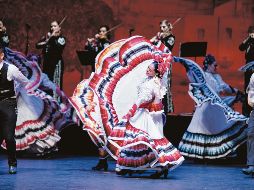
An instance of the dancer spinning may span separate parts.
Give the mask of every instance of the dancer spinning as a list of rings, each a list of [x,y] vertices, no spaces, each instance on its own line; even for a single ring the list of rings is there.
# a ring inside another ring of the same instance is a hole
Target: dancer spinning
[[[190,124],[183,136],[178,148],[183,155],[188,157],[202,159],[214,159],[226,157],[227,155],[234,154],[235,150],[246,140],[246,124],[247,118],[239,113],[233,110],[217,93],[223,90],[227,90],[233,92],[237,91],[223,82],[218,74],[210,73],[206,72],[209,70],[214,70],[216,63],[214,57],[208,56],[203,63],[206,69],[205,74],[202,70],[195,62],[187,59],[174,57],[175,61],[183,64],[187,71],[187,75],[190,81],[189,88],[189,94],[196,104],[196,109]],[[210,67],[208,61],[210,60]]]
[[[138,97],[136,102],[123,118],[127,122],[123,141],[117,161],[117,166],[116,171],[120,174],[124,174],[131,171],[127,170],[142,170],[142,168],[161,168],[161,170],[151,175],[152,178],[159,178],[163,173],[165,178],[167,175],[168,169],[179,165],[183,161],[183,157],[180,154],[164,136],[163,131],[166,116],[164,114],[162,102],[162,98],[165,93],[166,87],[163,83],[162,78],[165,73],[164,80],[167,75],[166,71],[169,67],[169,63],[164,64],[155,60],[147,67],[146,73],[147,77],[138,87]]]
[[[138,170],[142,171],[147,170],[158,170],[150,177],[158,178],[162,175],[167,176],[168,169],[172,169],[180,165],[184,159],[179,152],[163,135],[163,127],[165,119],[161,99],[166,91],[166,87],[165,82],[171,58],[170,54],[164,54],[143,37],[136,36],[129,39],[112,44],[102,52],[96,60],[100,63],[97,71],[87,82],[82,92],[80,88],[75,90],[75,95],[71,99],[72,103],[76,109],[85,125],[89,124],[82,119],[82,117],[89,121],[94,121],[95,128],[89,132],[93,134],[92,138],[94,142],[100,142],[102,147],[117,161],[116,170],[118,174],[122,175]],[[99,110],[95,109],[95,115],[100,116],[102,126],[99,121],[95,117],[89,118],[87,111],[88,102],[84,98],[84,93],[88,92],[88,89],[93,90],[95,106],[99,106]],[[97,135],[96,129],[102,129],[100,135]],[[115,58],[107,56],[111,53]],[[129,111],[128,112],[128,107],[132,107]],[[102,59],[100,55],[105,55]],[[117,50],[117,53],[113,52]]]
[[[40,156],[51,152],[57,150],[57,143],[60,139],[58,132],[61,128],[71,122],[71,121],[67,114],[70,108],[68,104],[68,99],[62,91],[54,83],[49,80],[45,74],[42,74],[38,65],[35,61],[29,61],[20,53],[5,47],[5,60],[18,67],[30,81],[29,83],[28,90],[21,89],[17,98],[17,108],[18,112],[17,121],[17,126],[15,130],[16,148],[19,151],[25,150],[30,155]],[[50,91],[56,92],[63,101],[61,104],[52,97],[45,92]],[[2,144],[5,148],[5,143]]]
[[[242,99],[244,95],[243,94],[241,91],[236,88],[234,88],[223,81],[221,76],[222,75],[218,74],[217,69],[218,64],[217,63],[214,56],[210,54],[208,54],[205,58],[203,62],[204,68],[203,67],[204,72],[204,76],[207,83],[222,99],[227,105],[231,106],[238,101]],[[229,94],[232,96],[225,96],[222,94]]]

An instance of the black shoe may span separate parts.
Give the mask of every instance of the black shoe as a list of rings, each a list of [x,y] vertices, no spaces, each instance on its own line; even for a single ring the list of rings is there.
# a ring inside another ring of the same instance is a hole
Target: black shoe
[[[92,170],[96,170],[99,171],[103,169],[105,171],[109,170],[108,169],[108,166],[107,159],[100,159],[97,165],[93,167],[92,166]]]
[[[163,174],[164,178],[165,179],[166,179],[168,175],[168,169],[164,169],[166,170],[163,170],[159,172],[157,172],[149,176],[153,179],[159,179]]]
[[[250,176],[254,177],[254,168],[253,167],[250,167],[242,169],[242,172],[246,175],[252,175]]]
[[[17,167],[15,166],[9,166],[9,174],[16,174],[17,172]]]
[[[131,170],[125,169],[121,169],[120,171],[116,171],[116,174],[119,175],[123,176],[127,174],[129,174],[130,177],[132,174]]]

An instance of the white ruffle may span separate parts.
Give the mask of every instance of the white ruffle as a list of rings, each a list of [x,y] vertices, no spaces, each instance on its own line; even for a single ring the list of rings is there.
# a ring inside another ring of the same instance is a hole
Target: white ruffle
[[[138,90],[138,98],[140,103],[148,102],[148,101],[152,100],[153,96],[155,99],[155,100],[159,100],[163,98],[163,97],[166,93],[166,85],[162,83],[162,81],[160,78],[154,77],[150,79],[148,78],[142,83],[139,85]]]
[[[134,127],[143,131],[147,132],[152,139],[160,139],[164,138],[163,131],[163,120],[161,112],[154,112],[152,113],[145,109],[141,108],[142,109],[138,109],[138,110],[135,114],[130,120],[130,124]]]

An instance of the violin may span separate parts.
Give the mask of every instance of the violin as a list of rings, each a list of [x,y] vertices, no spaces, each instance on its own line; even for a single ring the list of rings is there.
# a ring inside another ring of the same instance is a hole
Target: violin
[[[97,34],[98,36],[97,35],[98,39],[102,40],[103,39],[108,39],[107,34],[106,36],[107,33],[103,34]]]
[[[86,40],[90,43],[94,43],[98,41],[99,40],[107,39],[109,38],[105,35],[101,34],[96,34],[94,38],[89,38]]]
[[[95,39],[100,39],[98,40],[107,39],[108,38],[105,32],[104,34],[98,33],[100,34],[96,34],[95,37]]]
[[[61,33],[61,29],[59,26],[59,29],[57,29],[51,32],[48,32],[47,37],[50,38],[54,36],[59,36]]]
[[[158,32],[158,34],[157,35],[159,39],[162,39],[170,35],[171,34],[173,33],[170,31],[167,32]]]

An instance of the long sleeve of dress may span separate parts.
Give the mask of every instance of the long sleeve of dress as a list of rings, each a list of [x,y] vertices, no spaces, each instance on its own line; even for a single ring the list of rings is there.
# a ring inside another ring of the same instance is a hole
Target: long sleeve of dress
[[[125,116],[123,118],[128,120],[135,115],[136,112],[140,105],[144,103],[147,103],[153,100],[155,93],[154,95],[153,84],[154,86],[152,79],[150,81],[146,81],[139,86],[138,89],[138,97],[135,103]]]
[[[218,74],[215,75],[217,82],[218,80],[219,88],[219,92],[234,93],[235,91],[235,89],[233,88],[225,82],[223,81],[222,77]]]

